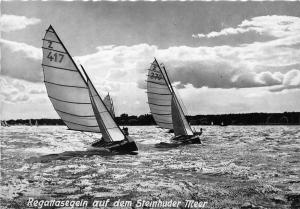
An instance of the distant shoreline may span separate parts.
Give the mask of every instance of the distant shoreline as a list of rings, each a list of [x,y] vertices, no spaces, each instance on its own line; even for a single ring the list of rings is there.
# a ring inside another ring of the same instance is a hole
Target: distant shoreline
[[[250,113],[230,114],[208,115],[204,115],[186,116],[191,125],[217,125],[221,126],[234,125],[300,125],[300,112],[285,112],[283,113]],[[156,124],[151,114],[147,114],[138,116],[130,116],[126,114],[121,114],[121,116],[115,118],[116,122],[121,126],[135,126],[156,125]],[[41,125],[65,125],[61,119],[50,119],[45,118],[41,119],[31,119],[1,120],[1,126],[24,125],[30,126]]]

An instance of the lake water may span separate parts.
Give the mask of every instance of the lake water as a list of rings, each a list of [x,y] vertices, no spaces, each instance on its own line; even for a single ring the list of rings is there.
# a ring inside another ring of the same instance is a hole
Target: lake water
[[[42,126],[36,127],[22,126],[2,127],[1,135],[1,208],[29,208],[27,204],[29,198],[44,200],[87,200],[90,209],[95,200],[109,200],[108,207],[118,200],[132,202],[132,208],[138,208],[136,202],[144,200],[181,201],[177,208],[190,208],[184,204],[186,200],[194,200],[204,204],[205,208],[239,208],[249,206],[248,208],[296,208],[300,207],[300,126],[203,126],[202,145],[189,145],[176,148],[155,148],[155,144],[168,141],[173,135],[153,126],[129,127],[129,133],[135,140],[139,148],[138,155],[116,155],[103,151],[89,151],[89,144],[98,138],[101,134],[84,133],[68,130],[63,126]]]

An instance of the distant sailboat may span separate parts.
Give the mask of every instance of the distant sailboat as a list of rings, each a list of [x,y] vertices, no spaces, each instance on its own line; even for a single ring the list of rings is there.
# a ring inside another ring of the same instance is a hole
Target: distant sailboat
[[[147,86],[148,103],[150,108],[151,113],[154,119],[159,127],[169,129],[173,129],[175,137],[172,138],[174,141],[186,143],[201,143],[200,138],[201,133],[193,132],[187,120],[186,119],[176,94],[175,93],[167,74],[166,70],[164,66],[158,64],[156,58],[148,71]]]
[[[110,112],[113,117],[115,117],[115,113],[114,108],[113,101],[109,94],[109,92],[106,97],[105,97],[103,101],[107,108]]]
[[[1,122],[1,126],[4,127],[9,127],[9,125],[8,125],[6,120],[2,120]]]
[[[227,126],[227,124],[226,124],[222,121],[220,125],[221,126]]]
[[[102,139],[92,144],[95,147],[101,147],[111,150],[109,151],[128,152],[138,151],[136,144],[128,135],[123,133],[119,126],[117,125],[108,109],[104,104],[102,100],[83,67],[81,65],[81,71],[77,66],[51,25],[50,24],[43,39],[43,59],[42,63],[44,75],[44,80],[49,98],[52,103],[55,110],[70,130],[89,132],[102,133]]]

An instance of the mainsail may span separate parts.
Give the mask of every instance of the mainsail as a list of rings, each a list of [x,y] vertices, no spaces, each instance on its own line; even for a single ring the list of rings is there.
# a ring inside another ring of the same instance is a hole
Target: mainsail
[[[83,76],[71,56],[52,27],[51,25],[46,31],[46,33],[43,39],[43,59],[42,63],[44,75],[44,80],[48,95],[52,103],[54,108],[58,114],[65,123],[69,129],[82,131],[99,132],[101,131],[97,123],[92,107],[87,86]]]
[[[103,101],[107,108],[110,112],[113,117],[115,117],[114,107],[112,98],[110,97],[109,92],[106,97],[105,97]]]
[[[168,85],[156,60],[151,64],[149,71],[148,69],[147,86],[147,90],[148,102],[150,109],[152,115],[154,119],[159,127],[169,129],[173,129],[172,117],[171,112],[171,104],[172,94]]]
[[[159,65],[155,58],[148,72],[147,85],[147,89],[148,101],[151,113],[153,115],[154,119],[158,125],[162,128],[173,129],[175,136],[182,135],[193,135],[193,132],[190,126],[185,117],[182,109],[168,77],[167,73],[164,67]]]

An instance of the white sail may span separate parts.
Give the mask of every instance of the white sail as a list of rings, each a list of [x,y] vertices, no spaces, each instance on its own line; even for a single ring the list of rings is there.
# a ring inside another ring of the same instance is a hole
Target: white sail
[[[185,116],[175,95],[172,98],[172,113],[173,127],[175,136],[184,135],[193,135],[193,131],[192,131],[190,126],[185,117]]]
[[[173,129],[172,119],[171,112],[171,102],[172,94],[169,88],[166,80],[165,80],[161,70],[160,69],[156,60],[151,64],[149,71],[148,69],[147,86],[147,90],[148,102],[150,109],[150,111],[154,119],[159,127],[169,129]]]
[[[103,101],[107,108],[110,112],[113,117],[115,117],[114,107],[112,99],[109,94],[108,92],[108,94],[104,99]]]
[[[88,78],[87,83],[90,93],[90,97],[93,109],[102,134],[102,138],[106,141],[120,141],[124,139],[125,139],[125,137],[123,133],[112,117],[111,113],[109,111],[95,89],[93,85],[89,79]]]
[[[182,135],[193,135],[193,131],[192,131],[190,126],[186,119],[177,97],[174,91],[168,78],[168,76],[164,66],[159,66],[158,62],[155,60],[151,65],[150,69],[148,70],[147,87],[148,101],[151,113],[154,119],[159,126],[163,128],[173,129],[175,136]]]
[[[51,25],[47,30],[43,40],[43,59],[42,63],[44,75],[44,80],[48,95],[52,103],[54,108],[58,114],[65,123],[69,129],[82,131],[99,132],[100,131],[91,103],[89,93],[86,82],[84,78],[71,56],[52,27]]]

